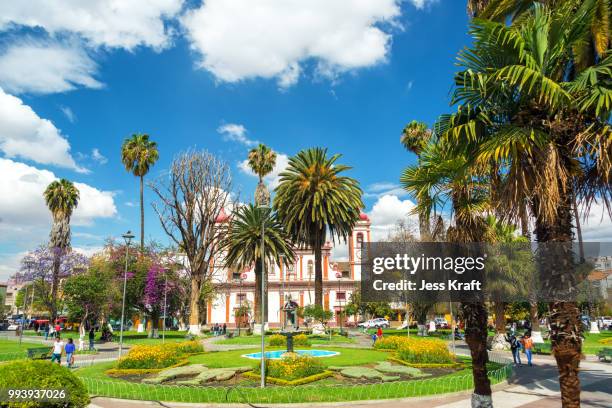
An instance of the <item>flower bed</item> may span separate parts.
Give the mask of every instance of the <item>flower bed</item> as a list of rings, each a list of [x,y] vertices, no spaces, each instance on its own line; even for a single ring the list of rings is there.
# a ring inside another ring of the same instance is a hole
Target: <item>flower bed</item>
[[[278,334],[275,334],[269,337],[269,346],[274,347],[285,347],[287,343],[286,336]],[[312,345],[307,335],[303,334],[299,334],[293,337],[293,342],[294,346],[308,347]]]
[[[302,385],[314,382],[326,378],[333,376],[334,372],[327,370],[323,371],[323,372],[306,377],[293,380],[289,380],[278,378],[266,376],[266,382],[278,385],[289,386],[293,386]],[[253,372],[247,372],[242,375],[248,378],[258,380],[262,377],[260,375]]]
[[[398,359],[406,363],[410,363],[414,366],[426,367],[453,366],[455,363],[455,356],[449,351],[445,342],[437,339],[410,338],[394,336],[388,336],[376,341],[374,348],[386,351],[395,351]]]
[[[324,365],[313,357],[293,355],[277,360],[269,360],[266,365],[266,377],[270,377],[290,381],[297,380],[319,374],[325,371]],[[259,373],[259,367],[254,371]]]
[[[199,342],[195,341],[190,341],[179,343],[171,343],[155,345],[138,345],[131,348],[126,356],[119,359],[116,366],[117,369],[161,369],[176,365],[188,355],[203,352],[203,348]]]

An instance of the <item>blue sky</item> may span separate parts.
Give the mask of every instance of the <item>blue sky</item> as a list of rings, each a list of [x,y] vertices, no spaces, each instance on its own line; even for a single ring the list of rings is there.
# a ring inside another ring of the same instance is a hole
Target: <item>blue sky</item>
[[[46,240],[51,220],[40,194],[45,185],[56,177],[64,177],[79,183],[82,199],[73,220],[73,246],[91,252],[103,245],[105,238],[119,235],[128,229],[138,231],[138,180],[123,170],[119,154],[122,140],[134,132],[147,132],[159,145],[160,159],[147,178],[151,181],[166,169],[176,153],[192,147],[207,149],[229,162],[242,199],[250,199],[257,180],[240,166],[252,144],[259,140],[279,152],[279,165],[301,149],[313,146],[328,146],[330,153],[343,153],[342,163],[354,166],[351,175],[360,181],[376,235],[382,237],[397,218],[404,218],[411,205],[409,198],[396,187],[401,170],[415,159],[398,144],[402,127],[414,118],[431,124],[439,114],[449,111],[448,103],[456,52],[469,43],[465,2],[452,0],[391,0],[285,1],[209,0],[205,2],[174,0],[134,0],[116,9],[109,0],[44,2],[40,1],[0,5],[0,168],[5,176],[0,183],[0,281],[13,273],[22,253]],[[168,243],[149,204],[153,193],[146,192],[146,238]],[[274,174],[266,180],[274,187]]]

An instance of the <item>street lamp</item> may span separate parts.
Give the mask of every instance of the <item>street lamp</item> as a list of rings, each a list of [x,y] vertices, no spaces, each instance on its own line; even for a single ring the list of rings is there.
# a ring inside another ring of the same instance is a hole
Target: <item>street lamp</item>
[[[265,284],[264,282],[266,274],[265,267],[265,224],[267,213],[271,208],[266,204],[261,204],[257,207],[266,215],[262,216],[261,233],[261,292],[260,296],[261,322],[261,350],[260,373],[261,380],[260,385],[261,389],[265,387],[265,310],[267,305],[264,304],[265,288]]]
[[[339,298],[339,294],[341,287],[341,283],[342,273],[337,271],[336,276],[338,283],[338,290],[336,294],[336,297],[338,301],[339,314],[340,322],[340,335],[342,335],[343,331],[343,321],[342,306],[341,301]]]
[[[125,307],[126,290],[127,282],[128,259],[129,253],[129,247],[134,236],[129,230],[121,236],[125,240],[126,248],[125,262],[124,279],[123,291],[122,302],[122,309],[120,327],[120,333],[119,356],[123,355],[122,354],[123,346],[123,331],[124,327]]]
[[[23,315],[21,319],[21,326],[19,342],[21,346],[22,340],[25,320],[27,312],[28,290],[27,285],[24,285],[23,308]],[[34,260],[29,256],[24,259],[24,265],[28,271],[28,276],[31,277],[31,269],[34,264]],[[33,297],[34,287],[32,283],[32,303],[33,301]]]
[[[165,343],[166,320],[167,316],[167,268],[164,268],[164,277],[165,281],[164,286],[164,304],[163,308],[164,308],[163,316],[162,339],[162,343]]]

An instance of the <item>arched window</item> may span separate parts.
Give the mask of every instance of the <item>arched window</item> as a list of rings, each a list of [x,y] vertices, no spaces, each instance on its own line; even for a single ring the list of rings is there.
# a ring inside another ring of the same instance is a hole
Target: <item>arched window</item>
[[[311,260],[309,260],[307,266],[307,272],[309,279],[311,278],[314,273],[314,262]]]

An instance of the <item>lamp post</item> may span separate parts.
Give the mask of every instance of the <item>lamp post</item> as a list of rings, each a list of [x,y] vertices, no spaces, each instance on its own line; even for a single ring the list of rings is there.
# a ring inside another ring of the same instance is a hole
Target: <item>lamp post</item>
[[[119,356],[123,355],[122,354],[123,346],[123,331],[124,327],[125,307],[126,290],[127,282],[127,273],[128,265],[129,247],[134,236],[129,230],[121,236],[125,240],[126,248],[125,262],[124,279],[123,291],[122,302],[122,309],[120,327],[120,333]]]
[[[265,278],[266,274],[265,269],[265,224],[267,212],[270,208],[268,205],[262,204],[258,206],[266,215],[262,216],[261,235],[261,289],[260,301],[261,317],[261,350],[260,373],[261,380],[260,385],[261,389],[265,387],[265,312],[266,306],[264,302],[265,296]]]
[[[163,316],[162,337],[162,343],[165,343],[166,320],[167,318],[167,270],[168,269],[164,268],[164,276],[165,280],[164,287],[164,304],[163,308],[164,308]]]
[[[452,346],[453,354],[455,354],[455,322],[453,316],[452,301],[449,301],[450,316],[451,322],[451,332]]]
[[[339,298],[339,294],[341,287],[341,283],[342,273],[337,271],[336,276],[338,283],[338,290],[336,294],[336,297],[338,301],[340,324],[340,335],[342,335],[343,331],[343,321],[342,306],[341,301]]]
[[[23,300],[23,315],[21,321],[21,326],[19,342],[20,346],[22,344],[22,340],[25,320],[27,312],[28,291],[27,286],[24,285],[24,291],[25,289]],[[31,267],[33,266],[34,262],[32,258],[28,256],[24,261],[24,263],[28,271],[28,275],[31,276]],[[33,301],[33,297],[34,287],[32,283],[32,303]]]

